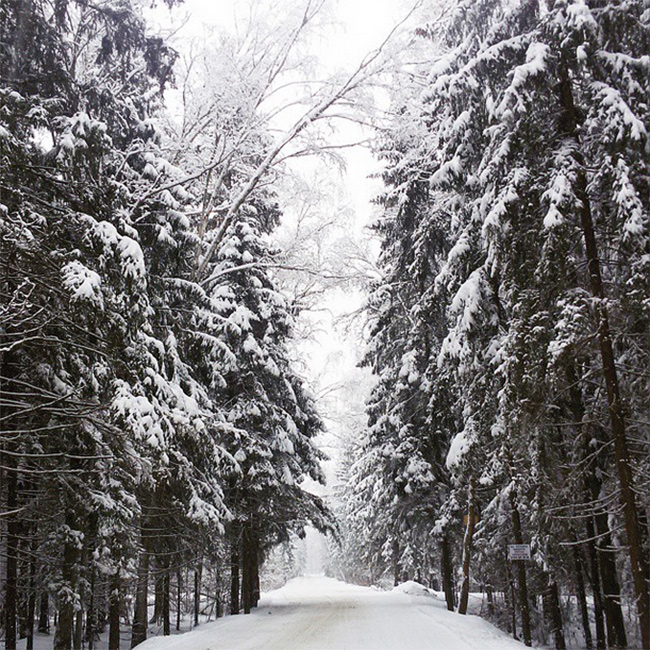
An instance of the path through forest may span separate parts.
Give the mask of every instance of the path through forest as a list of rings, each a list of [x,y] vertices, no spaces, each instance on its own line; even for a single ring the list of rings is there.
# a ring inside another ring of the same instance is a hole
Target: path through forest
[[[477,616],[463,616],[447,611],[442,601],[432,596],[411,595],[398,590],[388,592],[346,584],[330,578],[311,576],[294,579],[283,588],[265,595],[256,611],[248,616],[227,617],[180,636],[151,639],[141,646],[142,650],[290,650],[515,650],[525,647]]]

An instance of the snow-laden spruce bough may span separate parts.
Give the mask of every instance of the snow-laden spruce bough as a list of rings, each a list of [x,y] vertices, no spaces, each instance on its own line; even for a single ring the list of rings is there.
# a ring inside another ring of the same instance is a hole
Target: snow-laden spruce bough
[[[442,0],[423,4],[436,19],[417,26],[391,83],[392,109],[378,134],[377,155],[385,164],[382,218],[377,222],[382,275],[368,298],[373,330],[365,359],[377,376],[364,435],[347,448],[338,521],[322,501],[299,487],[306,476],[323,480],[314,438],[324,426],[287,350],[295,310],[274,277],[278,257],[268,240],[281,215],[276,183],[283,158],[310,150],[309,130],[333,108],[349,108],[383,59],[381,47],[345,79],[312,87],[306,112],[277,140],[265,104],[283,75],[300,63],[296,44],[319,15],[320,3],[309,0],[283,15],[284,29],[237,41],[223,39],[185,67],[172,48],[148,30],[137,3],[126,0],[4,0],[0,5],[0,560],[3,645],[8,650],[42,641],[58,649],[97,647],[102,632],[110,649],[141,644],[150,633],[256,607],[260,596],[260,562],[281,543],[288,552],[308,523],[337,537],[334,571],[361,582],[417,580],[441,587],[448,608],[467,612],[470,591],[484,590],[486,617],[526,642],[603,648],[650,647],[649,556],[650,228],[650,9],[644,0]],[[182,89],[182,120],[165,113],[162,99],[175,73]],[[507,562],[507,545],[531,545],[531,561]]]

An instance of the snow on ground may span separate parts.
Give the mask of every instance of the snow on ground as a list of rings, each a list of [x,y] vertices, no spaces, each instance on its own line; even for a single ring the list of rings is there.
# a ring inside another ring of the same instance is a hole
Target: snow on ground
[[[424,588],[415,583],[387,592],[371,588],[350,585],[331,578],[309,576],[294,579],[282,588],[264,595],[257,609],[250,615],[224,618],[179,636],[151,638],[140,646],[141,650],[434,650],[521,650],[524,646],[485,621],[475,616],[463,616],[447,611],[443,601],[424,592]]]

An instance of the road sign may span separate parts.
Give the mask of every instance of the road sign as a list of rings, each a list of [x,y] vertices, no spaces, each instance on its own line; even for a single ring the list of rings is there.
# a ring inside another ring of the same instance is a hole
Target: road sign
[[[529,561],[531,558],[531,552],[529,544],[515,544],[511,545],[508,545],[508,560],[513,561]]]

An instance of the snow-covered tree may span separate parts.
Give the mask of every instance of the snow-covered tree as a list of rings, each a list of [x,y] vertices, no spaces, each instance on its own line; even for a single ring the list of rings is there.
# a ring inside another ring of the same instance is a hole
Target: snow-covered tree
[[[509,516],[513,541],[532,541],[536,563],[532,569],[545,590],[545,610],[558,648],[564,644],[557,606],[557,583],[565,578],[568,559],[556,543],[585,539],[584,549],[596,559],[591,568],[595,600],[603,598],[610,643],[625,644],[625,631],[617,601],[618,581],[611,551],[598,543],[592,553],[594,532],[610,539],[610,525],[597,504],[612,497],[620,500],[620,519],[627,538],[629,569],[623,576],[636,601],[643,645],[648,643],[648,592],[643,579],[647,568],[646,501],[638,489],[647,457],[633,442],[645,413],[638,388],[647,379],[646,346],[638,336],[646,326],[641,274],[647,242],[648,83],[648,13],[642,2],[485,2],[451,4],[441,20],[418,31],[431,45],[427,63],[410,68],[411,85],[396,92],[396,116],[382,155],[389,156],[387,182],[396,198],[397,218],[407,210],[416,215],[415,224],[402,224],[404,248],[416,254],[416,232],[433,233],[432,215],[441,215],[447,244],[432,256],[438,264],[421,295],[430,294],[430,325],[437,330],[428,350],[413,340],[396,357],[425,355],[429,394],[435,396],[443,388],[450,401],[429,400],[430,418],[443,424],[443,439],[450,443],[446,461],[451,489],[447,503],[451,513],[474,489],[484,508],[475,544],[499,557],[492,531],[503,530],[503,514]],[[411,304],[416,266],[391,277],[403,254],[399,248],[388,255],[384,304]],[[525,568],[518,567],[525,641],[531,643]],[[404,335],[391,323],[382,349],[403,345]],[[563,511],[582,517],[581,529],[571,529],[553,515]],[[387,396],[399,395],[399,376],[388,380]],[[576,492],[583,463],[589,477]],[[419,197],[410,190],[417,182],[428,190]],[[577,465],[562,466],[567,457]],[[608,585],[599,584],[598,570]]]

